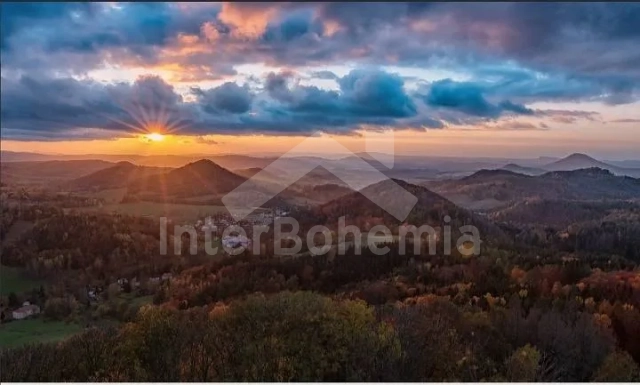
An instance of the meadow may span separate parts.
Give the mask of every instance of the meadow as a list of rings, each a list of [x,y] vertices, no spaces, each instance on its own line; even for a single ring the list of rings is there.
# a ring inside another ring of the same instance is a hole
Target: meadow
[[[97,212],[111,214],[119,214],[143,217],[151,217],[155,218],[166,217],[171,220],[178,222],[192,222],[200,218],[216,214],[227,213],[226,207],[222,206],[196,205],[171,203],[151,202],[129,202],[127,203],[120,203],[108,204],[97,207],[88,207],[68,209],[66,211],[74,210],[84,212]]]
[[[46,321],[41,318],[34,318],[9,322],[0,325],[0,347],[4,348],[9,347],[14,347],[34,343],[57,342],[65,339],[83,330],[81,325],[74,323],[68,323],[61,321]]]

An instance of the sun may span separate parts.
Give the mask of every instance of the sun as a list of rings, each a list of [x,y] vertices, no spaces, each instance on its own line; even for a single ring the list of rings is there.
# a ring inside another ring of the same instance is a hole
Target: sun
[[[164,140],[165,138],[166,137],[162,134],[158,133],[150,133],[145,135],[145,138],[151,141],[156,142],[160,142]]]

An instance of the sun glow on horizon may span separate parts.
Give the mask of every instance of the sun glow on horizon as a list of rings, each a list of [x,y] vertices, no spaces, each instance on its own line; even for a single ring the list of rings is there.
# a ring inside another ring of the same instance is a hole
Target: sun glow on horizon
[[[152,132],[154,133],[150,133],[143,136],[150,141],[155,142],[160,142],[164,140],[165,139],[165,135],[158,133]]]

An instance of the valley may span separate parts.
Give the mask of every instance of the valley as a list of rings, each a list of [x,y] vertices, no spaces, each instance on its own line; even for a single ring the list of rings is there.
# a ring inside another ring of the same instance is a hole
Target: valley
[[[287,159],[282,170],[262,172],[268,164],[258,158],[233,157],[236,168],[226,168],[209,158],[163,168],[126,161],[51,160],[2,162],[2,283],[3,319],[11,320],[0,329],[4,349],[27,349],[28,342],[50,346],[49,341],[71,346],[87,338],[108,341],[114,328],[143,327],[146,313],[184,324],[183,314],[202,311],[225,314],[241,312],[241,306],[280,306],[271,301],[347,301],[338,303],[361,303],[376,313],[395,303],[395,312],[425,308],[440,314],[440,306],[451,306],[467,318],[466,307],[495,318],[490,327],[502,327],[502,322],[524,322],[530,318],[511,313],[515,308],[544,309],[549,300],[577,307],[565,293],[578,293],[583,302],[574,312],[582,317],[605,314],[616,320],[637,315],[587,308],[584,301],[638,305],[637,265],[640,259],[640,180],[593,162],[577,164],[573,155],[568,162],[554,161],[553,165],[519,166],[506,159],[486,169],[483,161],[432,162],[429,158],[400,159],[392,170],[363,155],[362,159],[387,178],[356,191],[331,171],[359,181],[369,178],[353,159],[329,159],[287,187],[279,182],[311,159]],[[260,207],[249,207],[245,219],[234,219],[232,208],[223,205],[223,198],[240,185],[270,198]],[[303,232],[322,224],[329,232],[300,240],[300,247],[290,254],[292,239],[278,238],[273,225],[281,217],[293,218]],[[159,232],[161,218],[171,225],[192,226],[194,233],[172,234],[163,242]],[[466,225],[476,229],[481,238],[456,244]],[[618,275],[623,275],[624,292],[605,294]],[[231,225],[243,228],[247,238],[221,234]],[[628,351],[635,359],[640,341],[627,337]],[[20,312],[35,305],[39,312],[20,320]],[[319,254],[313,250],[330,236],[330,247]],[[341,239],[342,225],[359,230]],[[403,201],[396,188],[409,193],[416,201]],[[434,233],[410,233],[419,226],[428,226]],[[459,330],[473,326],[473,321],[457,321]],[[213,229],[214,242],[208,245],[203,235]],[[255,226],[267,225],[267,231],[254,237]],[[552,342],[532,335],[526,338],[539,344]],[[384,316],[399,322],[404,317],[396,313]],[[383,225],[389,235],[371,232]],[[506,341],[517,337],[505,332],[499,337]],[[239,330],[243,323],[234,321],[229,330]],[[397,338],[407,346],[409,337],[399,334]],[[398,325],[397,333],[409,333],[410,329]],[[166,242],[167,254],[160,253],[161,243]],[[373,254],[374,248],[386,248],[383,254]],[[499,369],[502,355],[492,358]],[[402,219],[394,216],[392,212],[407,213]],[[617,333],[630,333],[629,325]],[[512,314],[502,321],[499,314]]]

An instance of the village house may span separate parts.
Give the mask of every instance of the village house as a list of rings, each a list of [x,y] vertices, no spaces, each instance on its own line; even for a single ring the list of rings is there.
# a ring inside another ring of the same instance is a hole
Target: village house
[[[251,243],[251,242],[247,237],[241,236],[228,236],[223,238],[222,243],[224,247],[229,248],[234,248],[239,247],[241,246],[246,248],[247,246],[248,248]]]
[[[17,320],[26,318],[30,316],[35,315],[40,313],[40,308],[39,306],[30,304],[29,302],[25,302],[21,308],[15,309],[12,313],[13,319]]]
[[[99,300],[99,296],[103,291],[103,287],[101,286],[91,286],[87,285],[86,287],[86,291],[87,297],[90,301],[97,301]]]

